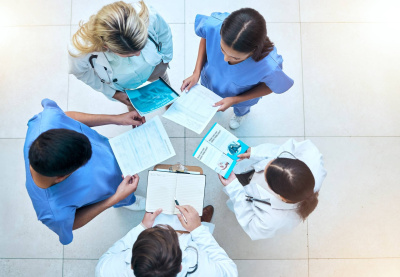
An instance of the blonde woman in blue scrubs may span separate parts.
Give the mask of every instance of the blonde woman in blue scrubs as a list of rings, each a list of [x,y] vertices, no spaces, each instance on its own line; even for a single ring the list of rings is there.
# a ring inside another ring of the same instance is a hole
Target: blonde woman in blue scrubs
[[[250,112],[250,108],[258,102],[260,98],[273,92],[280,94],[290,89],[295,82],[282,71],[282,57],[277,54],[277,49],[267,36],[266,22],[260,13],[250,8],[244,8],[231,13],[212,13],[211,16],[197,15],[195,21],[195,33],[201,37],[197,61],[193,75],[183,81],[181,89],[187,91],[198,82],[201,76],[201,84],[225,99],[214,104],[219,107],[219,111],[226,111],[231,105],[234,109],[234,115],[230,121],[230,129],[238,129],[245,115]]]
[[[131,109],[133,108],[125,92],[126,89],[133,89],[148,81],[152,82],[161,77],[168,82],[167,67],[173,56],[172,34],[170,28],[163,18],[151,6],[147,7],[143,1],[130,4],[120,1],[105,6],[96,14],[91,16],[88,22],[81,24],[79,30],[72,36],[72,44],[69,50],[69,72],[94,89],[102,93],[111,100],[115,99],[125,104]]]

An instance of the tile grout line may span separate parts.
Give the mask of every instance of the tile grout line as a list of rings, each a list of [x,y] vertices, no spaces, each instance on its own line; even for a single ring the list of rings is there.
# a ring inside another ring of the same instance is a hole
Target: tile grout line
[[[306,135],[306,128],[305,109],[305,96],[304,87],[303,58],[303,52],[302,35],[302,31],[301,10],[301,2],[302,1],[298,0],[299,24],[300,38],[300,44],[301,72],[302,88],[303,108],[303,121],[304,139],[305,141]],[[307,276],[310,277],[310,262],[309,255],[310,257],[309,240],[309,222],[307,218]]]

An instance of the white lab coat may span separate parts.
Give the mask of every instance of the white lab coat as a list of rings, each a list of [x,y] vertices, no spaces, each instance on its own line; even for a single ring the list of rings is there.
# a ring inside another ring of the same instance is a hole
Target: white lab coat
[[[97,91],[102,92],[105,96],[111,100],[115,100],[111,97],[113,97],[117,89],[113,84],[106,84],[101,82],[101,78],[108,82],[114,80],[113,71],[108,61],[103,52],[94,52],[86,55],[75,57],[68,55],[69,59],[69,73],[74,75],[78,79],[82,81]],[[145,48],[140,52],[146,62],[151,66],[155,66],[162,62],[169,63],[173,57],[173,53],[172,34],[169,26],[153,7],[149,6],[149,22],[148,33],[158,44],[162,42],[162,47],[159,53],[154,43],[148,39]],[[93,60],[94,67],[100,79],[95,73],[91,66],[89,60],[92,55],[96,55],[98,57]],[[77,50],[70,43],[68,51],[74,54],[78,54]],[[133,5],[136,10],[139,10],[137,3]]]
[[[228,206],[232,205],[233,210],[239,223],[252,240],[264,239],[291,232],[302,220],[296,211],[298,204],[292,204],[283,202],[272,190],[267,190],[252,180],[249,185],[243,187],[236,179],[224,188],[224,192],[229,196]],[[251,148],[251,156],[249,160],[244,160],[238,163],[234,170],[237,173],[242,173],[253,169],[257,172],[262,172],[269,161],[276,158],[282,151],[287,151],[293,154],[300,160],[304,162],[310,169],[315,179],[315,183],[314,192],[319,191],[323,181],[326,176],[326,170],[324,169],[322,155],[313,143],[308,140],[300,142],[290,139],[281,146],[267,143]],[[246,194],[258,199],[266,199],[270,201],[271,206],[256,201],[252,202],[246,201]],[[281,157],[292,158],[287,154],[283,154]]]
[[[237,268],[234,262],[230,259],[226,253],[218,244],[206,226],[201,225],[189,234],[182,234],[179,238],[180,247],[182,251],[182,270],[176,277],[184,277],[190,266],[196,265],[197,256],[195,251],[186,248],[190,245],[198,250],[198,269],[193,273],[188,276],[197,277],[233,277],[238,276]],[[113,245],[106,253],[102,255],[96,267],[96,277],[135,277],[131,268],[132,247],[138,236],[141,232],[145,230],[141,224],[134,228],[124,237]]]

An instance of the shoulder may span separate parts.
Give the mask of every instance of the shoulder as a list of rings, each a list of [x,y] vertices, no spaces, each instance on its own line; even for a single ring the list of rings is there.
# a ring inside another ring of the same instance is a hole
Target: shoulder
[[[229,13],[225,12],[226,13],[214,12],[209,16],[198,14],[196,15],[195,22],[195,27],[200,24],[204,26],[204,27],[213,28],[220,27],[225,19],[225,18],[229,16]]]

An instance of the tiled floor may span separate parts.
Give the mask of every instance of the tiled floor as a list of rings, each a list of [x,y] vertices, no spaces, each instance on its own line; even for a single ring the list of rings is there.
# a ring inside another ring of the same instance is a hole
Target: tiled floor
[[[364,276],[400,277],[400,191],[399,187],[400,173],[400,95],[400,53],[400,26],[398,14],[400,4],[399,0],[247,0],[245,5],[258,9],[268,21],[268,33],[285,59],[284,69],[295,81],[293,88],[284,94],[265,97],[253,110],[244,125],[234,133],[251,146],[266,142],[281,143],[291,136],[299,140],[311,139],[323,152],[328,175],[321,189],[319,206],[306,222],[298,227],[291,235],[269,240],[252,242],[241,229],[225,204],[226,198],[215,173],[206,168],[207,180],[206,204],[215,205],[215,237],[237,263],[241,276],[357,277]],[[109,209],[82,229],[74,231],[74,242],[63,248],[56,236],[38,221],[24,186],[24,171],[22,149],[28,119],[41,110],[40,100],[46,97],[54,100],[64,109],[95,113],[125,113],[125,106],[109,101],[67,73],[67,42],[81,20],[85,20],[110,0],[62,0],[12,1],[0,0],[0,89],[1,93],[0,114],[0,276],[14,277],[19,276],[67,277],[93,276],[97,259],[114,242],[139,223],[143,214],[121,209]],[[171,63],[170,78],[175,88],[179,87],[182,80],[192,72],[196,58],[199,38],[193,32],[194,17],[197,13],[208,14],[214,11],[231,11],[242,7],[244,2],[239,0],[148,0],[170,24],[174,37],[174,59]],[[201,137],[163,118],[177,154],[170,162],[199,164],[191,155]],[[104,135],[112,137],[130,128],[108,126],[96,128]],[[215,120],[227,127],[232,110],[216,115]],[[138,194],[145,194],[146,174],[142,173]]]

